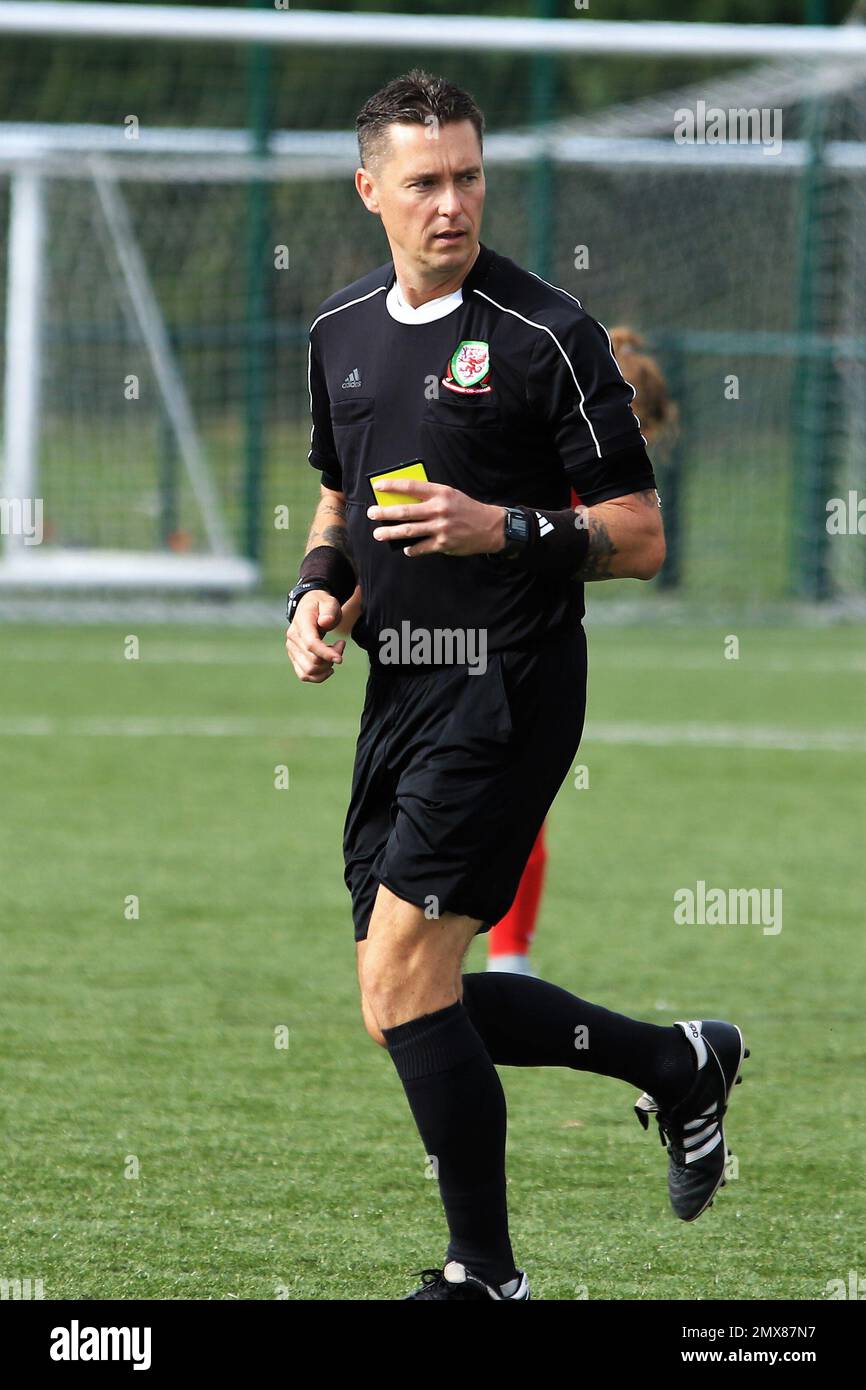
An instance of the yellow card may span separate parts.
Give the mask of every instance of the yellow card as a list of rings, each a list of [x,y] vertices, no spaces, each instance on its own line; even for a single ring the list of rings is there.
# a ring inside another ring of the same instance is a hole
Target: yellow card
[[[395,491],[386,485],[396,483],[400,478],[407,478],[427,481],[426,469],[422,461],[418,460],[370,477],[370,483],[378,505],[385,507],[418,504],[422,499]]]

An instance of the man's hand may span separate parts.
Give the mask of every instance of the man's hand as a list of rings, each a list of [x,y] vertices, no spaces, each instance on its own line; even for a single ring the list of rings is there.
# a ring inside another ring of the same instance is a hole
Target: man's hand
[[[286,649],[296,674],[301,681],[321,683],[333,675],[334,666],[341,663],[346,642],[342,639],[330,646],[322,640],[322,635],[338,626],[341,619],[341,606],[333,596],[325,591],[313,589],[302,597],[286,635]]]
[[[401,479],[393,484],[396,490],[419,498],[418,504],[383,507],[374,505],[366,510],[371,521],[390,523],[374,528],[373,537],[378,541],[407,541],[402,553],[410,557],[435,553],[462,556],[495,552],[504,546],[504,508],[480,502],[449,486],[416,479]],[[425,537],[416,544],[409,544],[416,537]]]

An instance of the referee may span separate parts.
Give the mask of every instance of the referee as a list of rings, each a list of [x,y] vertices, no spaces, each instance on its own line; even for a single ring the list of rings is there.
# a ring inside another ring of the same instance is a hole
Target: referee
[[[482,158],[483,116],[470,95],[445,80],[415,69],[369,98],[356,120],[361,162],[354,183],[365,208],[381,219],[393,259],[323,302],[310,329],[311,465],[321,472],[321,492],[298,582],[289,594],[287,651],[299,679],[321,684],[343,660],[345,641],[325,642],[358,583],[364,608],[352,634],[370,664],[344,833],[345,880],[351,896],[363,1017],[368,1033],[390,1052],[439,1186],[450,1238],[442,1266],[424,1270],[412,1299],[529,1299],[529,1282],[514,1260],[508,1229],[505,1168],[506,1103],[496,1066],[563,1066],[618,1078],[643,1091],[634,1109],[646,1129],[654,1115],[668,1153],[668,1190],[675,1214],[691,1222],[709,1206],[725,1175],[723,1118],[745,1053],[740,1029],[722,1021],[682,1021],[663,1027],[631,1020],[531,976],[460,973],[468,945],[508,911],[534,841],[578,748],[584,720],[586,677],[583,581],[654,577],[664,560],[664,539],[653,471],[607,332],[575,299],[479,242],[485,186]],[[370,479],[419,461],[424,469],[391,487],[413,503],[377,506]],[[572,487],[583,505],[571,510]]]

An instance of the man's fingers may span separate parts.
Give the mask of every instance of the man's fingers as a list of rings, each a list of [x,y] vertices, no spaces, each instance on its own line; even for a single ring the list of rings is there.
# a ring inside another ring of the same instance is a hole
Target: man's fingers
[[[403,553],[410,558],[427,554],[448,554],[448,551],[442,549],[436,540],[426,539],[427,540],[412,545],[408,545],[403,548]]]
[[[322,683],[334,675],[334,668],[329,666],[326,670],[306,674],[302,672],[297,672],[299,678],[302,682],[313,683]]]
[[[296,636],[300,648],[321,660],[330,664],[335,661],[339,662],[342,658],[342,652],[345,642],[329,645],[323,641],[312,610],[308,609],[303,613],[299,611],[296,617],[297,632]]]
[[[300,680],[320,683],[334,674],[334,664],[313,657],[304,651],[290,652],[290,657],[295,673]]]
[[[377,540],[404,540],[408,541],[416,537],[422,536],[426,537],[430,535],[430,525],[407,523],[382,526],[373,529],[373,537]]]
[[[331,646],[321,641],[318,635],[318,630],[313,624],[312,635],[303,621],[299,623],[296,615],[296,620],[287,631],[286,640],[286,650],[296,674],[300,679],[319,683],[333,674],[334,666],[342,663],[346,642],[343,638]]]
[[[381,541],[392,540],[406,543],[403,548],[403,553],[412,557],[425,554],[457,554],[458,541],[454,538],[449,538],[444,528],[431,528],[429,522],[426,526],[421,524],[409,524],[376,528],[373,532],[374,539]]]
[[[422,521],[443,515],[439,501],[431,500],[423,503],[407,505],[397,505],[385,507],[371,506],[367,512],[368,519],[378,522],[388,521],[389,523]]]

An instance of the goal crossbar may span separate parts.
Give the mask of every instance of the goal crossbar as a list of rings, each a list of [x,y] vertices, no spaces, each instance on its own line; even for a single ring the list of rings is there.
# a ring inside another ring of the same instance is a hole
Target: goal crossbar
[[[418,48],[489,52],[614,54],[624,56],[657,56],[759,58],[798,55],[806,58],[831,57],[866,60],[866,28],[858,25],[832,26],[754,25],[653,21],[607,21],[580,17],[546,20],[509,17],[437,16],[307,11],[288,8],[270,11],[182,6],[75,3],[58,3],[54,0],[4,0],[0,5],[0,33],[57,37],[155,39],[207,43],[248,43],[326,47]]]

